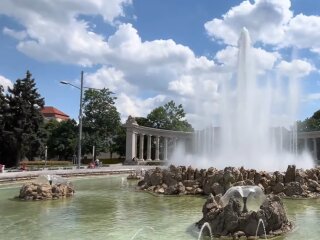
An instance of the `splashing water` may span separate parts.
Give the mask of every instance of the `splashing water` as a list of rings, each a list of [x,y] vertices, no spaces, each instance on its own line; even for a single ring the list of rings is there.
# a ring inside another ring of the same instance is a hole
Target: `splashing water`
[[[126,178],[125,177],[121,177],[121,186],[123,187],[127,187],[128,186],[128,182]]]
[[[298,78],[288,79],[280,79],[276,77],[272,77],[269,79],[257,79],[256,75],[255,61],[257,61],[257,54],[251,46],[251,42],[248,30],[244,28],[241,33],[238,43],[238,64],[236,80],[232,79],[221,82],[220,93],[220,106],[217,110],[216,116],[211,116],[211,121],[216,120],[216,127],[210,127],[194,133],[193,144],[193,154],[186,154],[181,145],[171,158],[172,162],[176,164],[190,165],[203,168],[214,166],[219,168],[223,168],[229,166],[252,168],[271,171],[278,170],[285,170],[289,164],[293,164],[301,168],[311,168],[315,165],[310,155],[306,153],[297,156],[297,137],[294,124],[298,107],[299,93]]]
[[[150,229],[151,230],[154,232],[155,231],[154,228],[147,226],[145,227],[144,227],[138,230],[133,236],[130,240],[134,240],[140,233],[146,229]]]
[[[258,232],[260,224],[262,223],[263,228],[264,232],[264,238],[267,239],[265,227],[264,223],[262,219],[259,219],[257,227],[256,232],[255,238],[258,239]]]
[[[205,222],[202,226],[199,233],[198,240],[200,240],[202,236],[203,231],[205,228],[206,227],[209,229],[210,237],[211,240],[213,239],[212,231],[209,223],[207,222]]]

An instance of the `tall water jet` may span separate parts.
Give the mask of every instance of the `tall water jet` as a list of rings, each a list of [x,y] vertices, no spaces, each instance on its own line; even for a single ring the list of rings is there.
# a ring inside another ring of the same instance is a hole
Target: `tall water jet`
[[[238,64],[236,77],[229,80],[221,83],[220,102],[220,109],[217,115],[218,123],[213,127],[195,132],[194,142],[195,154],[192,156],[179,156],[184,162],[178,162],[172,159],[174,164],[185,164],[198,165],[202,167],[215,166],[221,168],[228,166],[255,168],[261,170],[285,170],[288,165],[294,164],[299,167],[310,168],[314,165],[311,157],[307,154],[297,156],[297,137],[295,131],[295,121],[297,106],[297,81],[288,80],[288,86],[284,87],[284,84],[277,82],[277,78],[265,79],[258,79],[256,72],[254,50],[251,45],[251,42],[248,30],[244,27],[240,35],[238,43]]]
[[[269,159],[273,159],[282,152],[278,151],[277,153],[275,147],[273,147],[275,139],[270,136],[271,130],[271,124],[270,119],[271,113],[270,109],[271,105],[271,96],[272,92],[267,85],[263,88],[259,87],[256,80],[253,52],[251,46],[251,42],[248,30],[244,28],[241,33],[238,44],[239,49],[238,58],[237,80],[236,85],[234,90],[226,84],[224,87],[227,93],[223,95],[223,100],[227,108],[221,110],[221,121],[220,125],[221,129],[221,154],[220,158],[224,159],[234,159],[234,161],[239,161],[243,165],[247,167],[260,167],[262,158]],[[233,165],[239,165],[233,162]]]

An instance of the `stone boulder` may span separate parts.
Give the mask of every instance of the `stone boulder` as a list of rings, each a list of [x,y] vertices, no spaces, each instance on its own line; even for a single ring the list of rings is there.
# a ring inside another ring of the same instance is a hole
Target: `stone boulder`
[[[284,181],[285,179],[285,183],[295,182],[296,170],[296,166],[294,165],[288,165],[287,170],[285,174]]]
[[[162,169],[157,167],[155,170],[155,171],[152,172],[150,176],[150,182],[152,186],[161,185],[163,181],[162,182],[163,178],[163,175],[161,170]]]
[[[303,187],[302,186],[302,185],[297,182],[292,182],[288,183],[285,187],[284,192],[287,196],[291,197],[294,196],[300,196],[304,191]]]
[[[320,186],[318,182],[314,180],[309,180],[308,184],[307,182],[308,189],[309,191],[314,192],[319,192],[320,188]]]
[[[75,191],[73,185],[69,183],[65,183],[53,184],[52,185],[44,183],[44,184],[32,182],[28,183],[26,183],[21,187],[20,192],[18,198],[24,200],[42,200],[57,199],[62,198],[69,197],[73,196]]]
[[[285,188],[284,184],[280,182],[279,182],[275,184],[272,188],[273,193],[276,194],[283,192]]]

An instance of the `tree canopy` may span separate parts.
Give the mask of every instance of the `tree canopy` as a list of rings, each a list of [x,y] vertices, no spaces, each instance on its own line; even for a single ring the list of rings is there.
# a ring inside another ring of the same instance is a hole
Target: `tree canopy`
[[[1,84],[0,86],[0,133],[1,133],[4,127],[4,116],[6,112],[7,106],[7,102],[4,94],[4,90]],[[0,134],[0,138],[2,135],[3,134]]]
[[[62,159],[64,160],[69,159],[76,153],[77,139],[78,128],[77,123],[73,120],[69,120],[58,122],[56,120],[52,120],[46,123],[46,129],[49,135],[47,140],[48,154],[49,158],[56,157],[60,160]]]
[[[147,115],[147,121],[143,120],[145,121],[146,125],[156,128],[171,130],[182,131],[193,131],[192,125],[186,120],[185,119],[185,115],[186,115],[184,110],[182,104],[177,105],[172,100],[162,106],[156,108],[150,112],[151,113]],[[143,123],[143,121],[140,122]]]
[[[84,135],[83,144],[84,153],[90,153],[92,149],[92,146],[95,146],[95,151],[97,154],[102,151],[108,151],[112,153],[114,148],[114,140],[116,136],[121,125],[120,119],[120,115],[115,106],[114,100],[117,99],[111,95],[113,94],[109,89],[105,88],[100,90],[89,89],[85,91],[84,98],[84,103],[83,130]]]
[[[2,122],[2,155],[1,159],[6,165],[11,166],[18,165],[21,159],[25,156],[32,158],[38,153],[42,145],[41,142],[44,133],[41,129],[43,122],[43,118],[40,111],[44,104],[44,100],[40,95],[36,87],[35,81],[32,77],[31,73],[28,70],[24,79],[18,79],[13,86],[13,88],[8,88],[8,93],[4,98],[2,93],[1,95],[0,106],[2,114],[1,120]]]
[[[298,131],[320,131],[320,110],[318,110],[309,118],[307,118],[303,121],[298,121],[297,123],[297,127]]]

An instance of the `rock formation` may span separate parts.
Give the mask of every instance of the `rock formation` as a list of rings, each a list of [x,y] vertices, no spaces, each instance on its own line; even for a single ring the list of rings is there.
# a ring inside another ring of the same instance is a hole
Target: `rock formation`
[[[212,167],[208,169],[194,169],[190,167],[181,166],[177,167],[172,165],[167,169],[163,169],[158,167],[154,169],[146,171],[144,178],[137,184],[141,189],[161,194],[172,195],[183,195],[188,194],[192,195],[199,194],[209,195],[211,193],[214,195],[223,194],[232,186],[255,185],[260,186],[263,190],[265,194],[274,194],[282,197],[301,198],[312,198],[320,196],[320,167],[306,170],[298,169],[293,165],[288,166],[287,172],[281,172],[277,171],[272,173],[250,169],[227,167],[223,170],[219,170]]]
[[[203,218],[195,224],[200,228],[206,222],[208,222],[215,237],[227,236],[233,239],[237,239],[243,236],[249,237],[251,236],[255,236],[257,231],[258,236],[264,235],[264,232],[262,224],[258,227],[259,220],[264,222],[266,234],[270,236],[276,236],[285,233],[292,229],[292,224],[288,221],[284,207],[280,197],[273,195],[269,195],[258,211],[251,211],[244,213],[242,210],[241,204],[238,199],[231,198],[226,206],[222,208],[221,195],[214,196],[211,194],[203,206]]]
[[[41,200],[58,199],[73,196],[75,191],[73,185],[67,182],[68,183],[61,183],[53,184],[51,185],[46,183],[42,183],[30,182],[31,183],[26,183],[21,187],[20,192],[18,198],[25,200]]]

